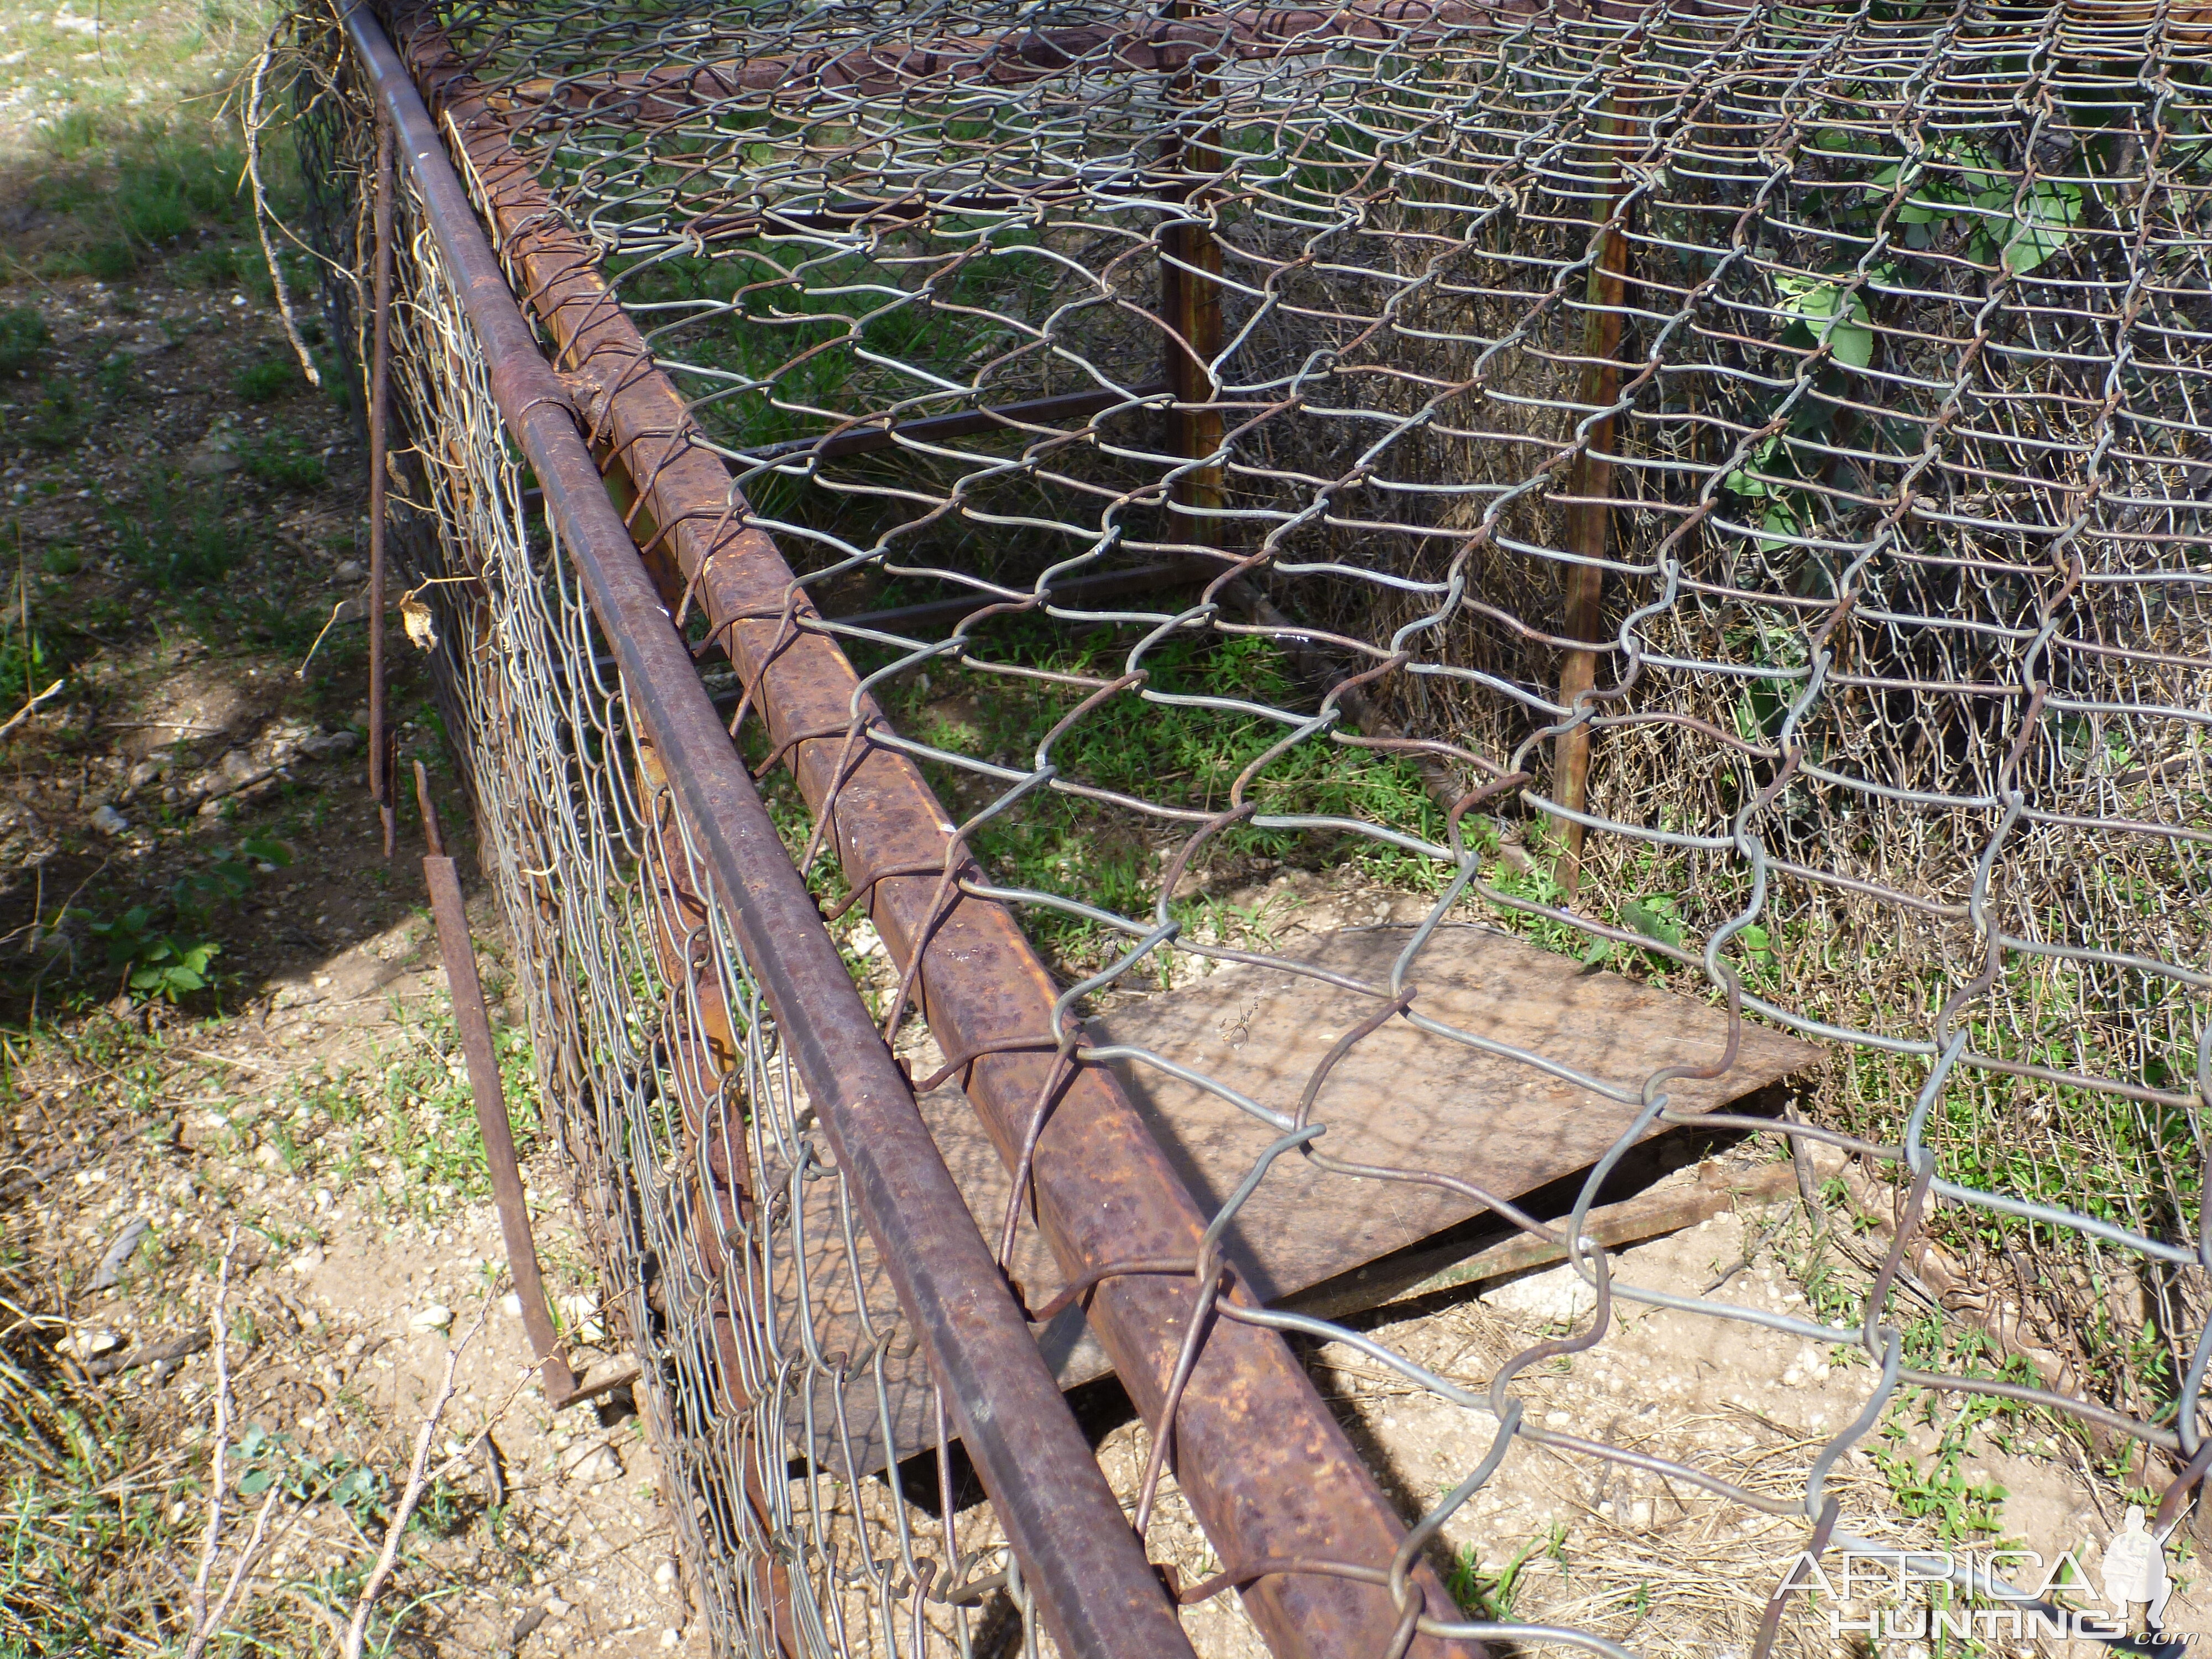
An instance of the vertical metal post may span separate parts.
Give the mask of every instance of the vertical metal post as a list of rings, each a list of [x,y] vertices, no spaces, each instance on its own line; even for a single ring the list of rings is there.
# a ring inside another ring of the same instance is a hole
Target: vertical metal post
[[[1221,413],[1212,404],[1215,389],[1209,367],[1222,349],[1221,250],[1210,226],[1194,216],[1164,226],[1161,241],[1161,310],[1171,334],[1166,343],[1164,372],[1175,401],[1170,415],[1170,447],[1188,459],[1213,454],[1224,432]],[[1171,499],[1185,510],[1175,529],[1176,538],[1203,546],[1217,545],[1222,538],[1218,513],[1224,501],[1224,471],[1218,465],[1194,469],[1175,482]],[[1210,196],[1196,177],[1218,173],[1220,165],[1218,125],[1193,132],[1178,114],[1163,146],[1185,176],[1183,203],[1195,216],[1206,207]],[[1169,76],[1166,97],[1170,106],[1193,111],[1210,98],[1219,82],[1194,64]],[[1192,0],[1172,0],[1169,14],[1178,21],[1193,15]]]
[[[1616,140],[1622,124],[1609,97],[1597,125],[1605,150],[1605,190],[1593,212],[1593,221],[1602,227],[1602,246],[1587,278],[1580,405],[1608,407],[1619,396],[1620,339],[1627,266],[1627,238],[1615,215],[1625,185]],[[1609,545],[1614,416],[1608,412],[1591,427],[1589,442],[1575,459],[1570,474],[1565,548],[1583,561],[1604,559]],[[1595,562],[1571,564],[1565,580],[1564,633],[1569,638],[1595,642],[1602,638],[1603,571]],[[1586,811],[1591,731],[1586,723],[1563,733],[1555,742],[1556,798],[1571,812]],[[1593,650],[1569,650],[1560,668],[1559,700],[1571,713],[1577,699],[1595,684],[1596,654]],[[1578,891],[1585,827],[1571,819],[1565,823],[1566,848],[1556,866],[1556,879],[1570,901]]]
[[[578,1398],[577,1382],[554,1329],[546,1301],[496,1057],[454,862],[445,852],[425,773],[420,762],[416,762],[416,785],[428,848],[423,866],[449,986],[457,1031],[464,1053],[510,1272],[549,1406],[557,1410]]]
[[[368,778],[370,793],[380,816],[385,858],[393,857],[396,842],[396,817],[392,782],[392,753],[386,718],[385,596],[386,592],[387,437],[389,407],[390,323],[394,263],[392,239],[394,177],[392,125],[380,110],[377,120],[373,337],[368,438],[369,557]]]

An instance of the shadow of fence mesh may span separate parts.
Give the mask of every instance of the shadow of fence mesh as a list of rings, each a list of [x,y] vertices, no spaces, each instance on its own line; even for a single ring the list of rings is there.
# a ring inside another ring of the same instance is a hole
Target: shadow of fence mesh
[[[1182,1413],[1123,1506],[1142,1532],[1175,1486],[1212,1537],[1216,1577],[1165,1595],[1237,1595],[1279,1652],[1463,1651],[1489,1638],[1622,1653],[1607,1630],[1543,1631],[1449,1602],[1423,1552],[1516,1443],[1639,1466],[1875,1554],[1829,1490],[1832,1467],[1916,1389],[2026,1402],[2064,1417],[2172,1521],[2204,1469],[2206,852],[2212,841],[2212,568],[2201,500],[2212,477],[2212,22],[2185,5],[1347,3],[1340,7],[457,3],[382,17],[444,146],[400,169],[393,362],[400,545],[436,617],[441,678],[609,1297],[633,1344],[704,1614],[726,1650],[805,1655],[1072,1645],[954,1452],[957,1436],[707,868],[702,832],[652,742],[493,393],[499,364],[471,327],[411,183],[419,164],[457,168],[661,594],[889,1041],[927,1098],[964,1087],[994,1157],[969,1203],[1039,1325],[1077,1302],[1148,1425]],[[1886,1257],[1862,1292],[1797,1313],[1640,1285],[1580,1231],[1607,1172],[1642,1139],[1679,1123],[1849,1158],[1895,1190]],[[1478,1384],[1433,1372],[1346,1321],[1300,1311],[1239,1209],[1290,1181],[1313,1225],[1407,1191],[1564,1245],[1595,1306]],[[1523,1413],[1524,1373],[1599,1345],[1641,1304],[1859,1350],[1866,1401],[1781,1498]],[[1568,1089],[1602,1129],[1564,1212],[1532,1215],[1455,1141],[1374,1140],[1331,1091],[1400,1035]],[[1622,1076],[1514,1026],[1461,1024],[1423,983],[1469,923],[1708,1010],[1705,1046]],[[1395,1507],[1327,1434],[1285,1339],[1335,1340],[1485,1426],[1492,1453]],[[332,19],[306,19],[295,94],[335,265],[368,272],[375,80]],[[1356,1011],[1251,1086],[1219,1041],[1151,1042],[1117,1020],[1225,974],[1319,984]],[[1188,1102],[1243,1126],[1223,1190],[1086,1214],[1167,1167],[1131,1137],[1133,1099]],[[1291,949],[1256,892],[1286,874],[1348,871],[1403,924],[1349,957]],[[1780,1032],[1818,1048],[1800,1119],[1742,1115],[1698,1093]],[[1931,1243],[1975,1293],[1907,1298]],[[337,312],[365,339],[365,290],[337,280]]]

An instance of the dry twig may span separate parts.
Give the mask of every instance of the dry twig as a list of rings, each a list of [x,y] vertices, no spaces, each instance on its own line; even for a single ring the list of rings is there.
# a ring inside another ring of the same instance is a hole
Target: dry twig
[[[444,1413],[454,1394],[459,1355],[482,1328],[491,1303],[487,1297],[469,1332],[449,1347],[443,1377],[418,1434],[404,1491],[393,1510],[378,1560],[351,1611],[342,1650],[343,1659],[361,1659],[370,1614],[395,1570],[403,1536],[423,1492],[434,1476],[428,1466],[430,1450]],[[447,1465],[435,1473],[442,1474]]]
[[[232,1407],[226,1326],[228,1282],[237,1242],[237,1229],[234,1224],[225,1244],[210,1322],[217,1380],[208,1516],[201,1553],[188,1599],[191,1620],[183,1659],[199,1659],[214,1632],[208,1608],[208,1585],[220,1547],[224,1524],[223,1499],[227,1474],[227,1453]],[[231,1596],[228,1588],[220,1606],[226,1610]],[[258,1522],[255,1540],[260,1535]]]

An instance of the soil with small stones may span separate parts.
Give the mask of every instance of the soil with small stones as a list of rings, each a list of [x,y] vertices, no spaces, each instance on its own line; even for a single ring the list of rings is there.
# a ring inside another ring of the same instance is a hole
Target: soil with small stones
[[[131,1540],[75,1563],[76,1589],[136,1638],[176,1640],[206,1525],[217,1359],[207,1336],[228,1255],[227,1358],[236,1404],[219,1586],[273,1474],[281,1497],[230,1623],[284,1651],[327,1651],[375,1551],[451,1350],[459,1347],[456,1393],[435,1428],[433,1461],[450,1465],[410,1533],[380,1613],[404,1653],[704,1653],[639,1422],[619,1390],[599,1405],[549,1410],[501,1275],[504,1249],[479,1174],[393,1155],[397,1114],[420,1113],[410,1145],[473,1139],[422,890],[412,805],[391,861],[364,787],[366,525],[359,422],[343,399],[302,380],[265,293],[194,288],[159,263],[125,281],[29,276],[0,286],[0,307],[34,310],[48,342],[21,374],[0,375],[0,720],[60,682],[0,738],[0,1010],[10,1035],[0,1141],[15,1326],[8,1356],[109,1427],[101,1499],[139,1516]],[[549,1274],[581,1370],[614,1367],[556,1152],[539,1145],[527,1165]],[[419,662],[397,628],[391,703],[402,778],[422,759],[449,827],[469,822]],[[471,914],[498,1019],[526,1073],[496,916],[472,881]],[[131,981],[204,945],[205,988],[131,984]],[[112,1286],[94,1288],[103,1261],[120,1255]]]

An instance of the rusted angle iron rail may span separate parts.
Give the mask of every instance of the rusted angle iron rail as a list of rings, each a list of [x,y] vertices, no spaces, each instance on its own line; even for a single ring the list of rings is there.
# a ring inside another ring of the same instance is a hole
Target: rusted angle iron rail
[[[542,356],[420,95],[375,17],[359,4],[347,9],[345,25],[488,364],[494,400],[544,491],[544,503],[620,667],[629,696],[748,960],[893,1281],[1052,1633],[1069,1654],[1191,1659],[1178,1620],[1060,1395],[915,1107],[910,1088],[880,1038],[706,692],[581,437],[568,387]],[[724,1146],[743,1146],[743,1125],[732,1120],[713,1127]]]
[[[943,1052],[963,1060],[963,1086],[1010,1168],[1034,1139],[1033,1215],[1068,1281],[1133,1260],[1195,1261],[1206,1220],[1110,1071],[1091,1066],[1060,1070],[1049,1020],[1060,988],[1006,908],[951,890],[949,907],[939,902],[955,829],[913,761],[866,736],[883,721],[835,641],[790,623],[813,612],[771,538],[738,522],[743,507],[726,466],[698,437],[684,402],[608,287],[591,246],[570,232],[445,37],[423,13],[394,19],[402,52],[464,153],[514,278],[584,398],[604,465],[627,476],[649,560],[671,561],[732,662],[896,963],[908,969],[920,951],[919,1000]],[[1177,1480],[1274,1651],[1285,1659],[1330,1659],[1394,1651],[1402,1613],[1385,1590],[1331,1568],[1386,1569],[1406,1536],[1402,1523],[1280,1336],[1238,1321],[1212,1323],[1172,1426]],[[1197,1305],[1195,1281],[1185,1275],[1124,1273],[1103,1278],[1088,1302],[1090,1322],[1139,1409],[1156,1428]],[[1460,1617],[1434,1571],[1416,1561],[1408,1579],[1414,1612],[1449,1623]],[[1473,1659],[1480,1646],[1419,1635],[1407,1650],[1422,1659]]]

